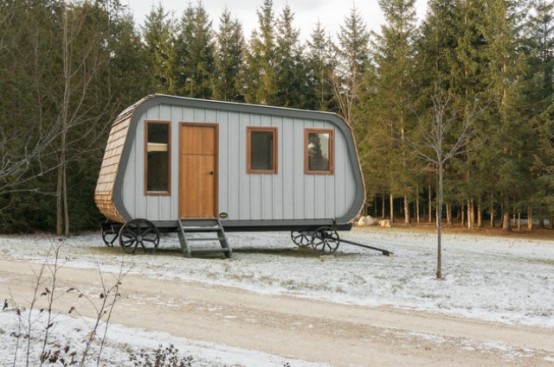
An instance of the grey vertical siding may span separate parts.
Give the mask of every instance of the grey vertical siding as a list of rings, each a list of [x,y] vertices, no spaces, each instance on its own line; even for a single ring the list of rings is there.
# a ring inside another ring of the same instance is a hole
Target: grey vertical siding
[[[125,168],[122,191],[123,203],[131,217],[162,221],[169,221],[178,219],[179,200],[179,127],[181,122],[198,123],[219,123],[218,201],[219,211],[228,213],[228,220],[292,220],[334,218],[340,217],[350,210],[355,199],[356,187],[354,171],[358,169],[357,162],[352,162],[348,155],[348,146],[342,131],[329,122],[267,115],[203,109],[160,104],[149,108],[139,118],[128,162]],[[171,196],[144,196],[144,140],[144,120],[171,121]],[[276,126],[278,133],[278,174],[246,174],[246,130],[247,126]],[[335,173],[331,175],[304,175],[304,128],[314,128],[335,129]]]

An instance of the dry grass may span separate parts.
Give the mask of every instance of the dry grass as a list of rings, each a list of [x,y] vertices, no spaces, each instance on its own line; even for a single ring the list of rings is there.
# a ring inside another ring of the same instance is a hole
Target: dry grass
[[[496,237],[521,238],[549,241],[554,241],[554,230],[549,228],[541,229],[536,227],[529,231],[526,226],[521,228],[519,231],[514,226],[511,232],[507,232],[498,227],[490,228],[488,225],[481,228],[468,229],[458,224],[451,226],[443,226],[443,233],[449,234],[472,235],[478,235]],[[432,233],[436,232],[436,225],[427,223],[413,224],[408,225],[401,223],[394,223],[391,228],[382,228],[378,226],[366,227],[354,227],[361,230],[379,230],[388,231],[392,230],[399,231],[405,231],[427,233]]]

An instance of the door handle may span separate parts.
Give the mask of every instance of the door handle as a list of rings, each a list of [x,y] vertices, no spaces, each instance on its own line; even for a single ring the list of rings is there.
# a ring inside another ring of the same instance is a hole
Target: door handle
[[[209,171],[209,175],[213,175],[212,176],[214,175],[214,171]]]

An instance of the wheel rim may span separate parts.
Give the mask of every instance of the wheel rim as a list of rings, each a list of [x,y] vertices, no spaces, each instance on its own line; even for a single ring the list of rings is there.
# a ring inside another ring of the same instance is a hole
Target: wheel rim
[[[337,231],[329,227],[322,227],[317,230],[314,234],[312,238],[311,246],[316,250],[322,253],[326,254],[330,254],[334,253],[337,249],[340,243],[340,239]]]
[[[303,231],[291,231],[291,238],[294,244],[301,248],[305,248],[310,246],[312,241],[311,232]]]
[[[120,245],[124,252],[130,254],[134,254],[139,247],[146,253],[154,253],[158,247],[159,243],[159,232],[155,225],[149,221],[144,219],[133,219],[124,225],[121,229],[119,235],[119,239]]]

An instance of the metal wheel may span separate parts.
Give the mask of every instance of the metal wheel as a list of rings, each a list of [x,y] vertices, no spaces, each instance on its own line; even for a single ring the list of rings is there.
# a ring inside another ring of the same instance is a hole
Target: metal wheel
[[[145,253],[154,253],[158,247],[160,238],[159,232],[155,225],[149,221],[144,219],[133,219],[122,226],[119,233],[119,243],[124,252],[130,254],[134,254],[137,248],[141,247]]]
[[[309,247],[312,241],[312,232],[304,231],[291,231],[291,238],[294,244],[296,244],[298,247],[303,248]]]
[[[311,245],[314,249],[322,253],[326,254],[330,254],[334,253],[337,249],[340,243],[340,239],[337,231],[330,227],[321,227],[316,230],[313,234],[312,238]]]

